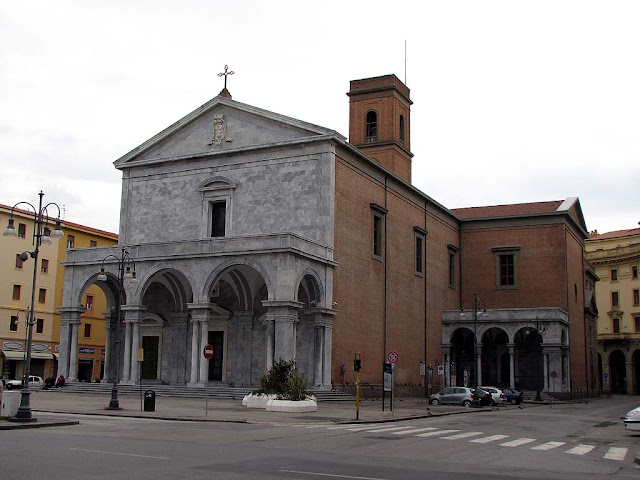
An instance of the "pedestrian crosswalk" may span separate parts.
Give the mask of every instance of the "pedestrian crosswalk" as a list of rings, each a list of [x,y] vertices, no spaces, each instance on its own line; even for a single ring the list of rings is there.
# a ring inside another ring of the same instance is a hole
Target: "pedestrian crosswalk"
[[[440,439],[452,441],[465,441],[476,444],[495,444],[501,447],[513,448],[523,447],[538,451],[546,451],[568,447],[567,442],[555,441],[549,441],[542,443],[538,438],[522,437],[515,438],[511,435],[499,434],[490,435],[479,431],[473,431],[465,432],[458,429],[443,429],[435,427],[417,427],[416,425],[370,424],[355,426],[351,425],[325,426],[314,425],[300,426],[312,429],[323,428],[327,430],[334,430],[347,433],[382,433],[393,435],[412,437]],[[629,449],[625,447],[603,447],[604,452],[602,458],[615,461],[624,461],[628,454]],[[598,445],[579,444],[562,451],[565,453],[580,456],[586,455],[598,449]]]

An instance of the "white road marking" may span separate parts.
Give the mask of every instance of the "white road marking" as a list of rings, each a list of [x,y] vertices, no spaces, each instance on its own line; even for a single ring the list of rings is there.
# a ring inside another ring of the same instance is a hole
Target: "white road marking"
[[[628,451],[628,449],[627,448],[619,447],[611,447],[608,451],[604,456],[604,458],[608,459],[613,460],[623,461]]]
[[[359,431],[375,429],[379,428],[379,425],[369,425],[367,426],[361,427],[349,428],[346,430],[351,431],[355,431],[353,432]]]
[[[477,443],[487,443],[504,439],[510,437],[507,435],[495,435],[491,436],[478,439],[470,440],[470,442]]]
[[[456,440],[481,435],[484,433],[482,432],[464,432],[466,433],[462,433],[454,435],[442,437],[441,438],[449,440]]]
[[[595,446],[583,444],[581,444],[565,452],[566,453],[578,455],[584,455],[589,452],[596,448]]]
[[[427,427],[423,428],[419,428],[408,430],[401,431],[397,432],[393,432],[393,434],[398,435],[402,435],[415,433],[427,431],[436,430],[436,428],[434,427]]]
[[[554,441],[533,447],[531,447],[531,449],[544,451],[559,447],[565,444],[565,442],[552,442]]]
[[[375,433],[391,431],[396,430],[405,430],[411,428],[411,426],[398,426],[394,427],[390,427],[380,428],[372,430],[367,431],[366,433]]]
[[[335,426],[327,427],[328,430],[347,429],[346,428],[352,427],[352,425],[345,425],[341,426]]]
[[[159,459],[164,459],[168,460],[171,458],[167,457],[151,456],[125,453],[115,452],[96,450],[76,448],[70,448],[70,450],[104,454],[124,456],[129,456],[142,458]]]
[[[303,471],[285,470],[277,470],[281,472],[292,473],[304,474],[309,475],[323,476],[339,478],[343,478],[363,480],[387,480],[382,478],[365,477],[357,476],[352,476],[333,474],[320,473],[314,472]]]
[[[428,437],[446,434],[451,433],[458,432],[461,430],[457,430],[453,429],[451,430],[443,430],[435,431],[419,434],[414,435],[414,436],[421,437]]]
[[[518,446],[527,444],[536,441],[536,439],[523,437],[518,439],[511,441],[499,444],[500,446],[511,447],[516,447]]]

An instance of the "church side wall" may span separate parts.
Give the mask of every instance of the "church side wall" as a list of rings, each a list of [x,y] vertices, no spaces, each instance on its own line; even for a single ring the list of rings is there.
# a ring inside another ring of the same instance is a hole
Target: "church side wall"
[[[586,357],[588,350],[586,343],[586,321],[584,313],[584,266],[583,253],[584,245],[582,241],[572,234],[570,228],[565,228],[567,264],[567,282],[566,286],[567,296],[567,309],[570,323],[569,334],[569,342],[571,346],[570,354],[571,384],[571,389],[584,389],[588,387],[590,370]]]

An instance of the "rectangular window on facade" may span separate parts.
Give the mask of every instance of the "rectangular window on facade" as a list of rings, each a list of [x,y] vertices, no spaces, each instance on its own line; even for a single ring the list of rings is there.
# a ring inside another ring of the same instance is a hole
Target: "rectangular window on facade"
[[[632,269],[632,278],[636,279],[637,277],[638,279],[638,266],[633,266]]]
[[[211,202],[211,237],[225,237],[226,212],[226,204],[225,200],[220,202]]]
[[[13,285],[12,299],[15,300],[20,300],[21,292],[21,286],[19,285]]]
[[[46,303],[46,289],[40,287],[38,295],[38,299],[39,303]]]
[[[97,241],[95,240],[90,240],[90,247],[96,247],[97,245]]]
[[[67,242],[67,248],[74,248],[75,241],[75,237],[72,235],[68,235]]]
[[[89,338],[91,335],[91,324],[84,324],[84,336],[85,338]]]
[[[382,217],[374,214],[373,219],[373,231],[372,235],[373,245],[373,256],[382,258]]]
[[[514,255],[508,254],[498,256],[500,259],[500,275],[499,284],[502,286],[511,286],[515,284],[515,270]]]
[[[638,289],[634,289],[633,292],[633,302],[634,306],[636,306],[640,305],[640,290]]]
[[[47,274],[49,270],[49,260],[47,259],[42,259],[41,264],[41,273]]]
[[[18,316],[11,316],[10,319],[10,323],[9,330],[14,332],[18,330]]]
[[[491,247],[495,257],[496,285],[498,289],[514,289],[518,288],[518,270],[517,263],[521,248],[520,246],[501,246],[499,247]]]
[[[26,225],[21,223],[19,223],[18,226],[18,237],[21,238],[25,238],[26,236]]]
[[[611,292],[611,303],[612,307],[618,307],[619,305],[619,292]]]
[[[611,280],[613,281],[617,281],[618,279],[618,273],[617,269],[611,269],[610,273],[611,275]]]
[[[42,334],[44,330],[44,319],[41,318],[37,318],[36,321],[36,333],[38,334]]]
[[[423,242],[423,237],[418,234],[415,238],[415,272],[419,274],[423,274],[423,249],[424,251]]]
[[[15,268],[18,269],[22,269],[23,265],[23,262],[21,258],[21,254],[16,254]]]
[[[635,323],[635,331],[636,333],[640,332],[640,316],[636,316],[634,319]]]
[[[89,295],[87,295],[86,298],[86,310],[92,310],[93,304],[93,296]]]
[[[620,333],[620,319],[618,318],[613,318],[612,321],[613,333]]]
[[[450,288],[455,288],[456,284],[456,258],[458,247],[452,244],[448,244],[448,284]]]

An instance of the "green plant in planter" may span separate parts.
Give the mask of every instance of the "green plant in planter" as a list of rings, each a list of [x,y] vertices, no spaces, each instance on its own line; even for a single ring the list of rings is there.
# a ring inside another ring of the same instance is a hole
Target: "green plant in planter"
[[[274,363],[267,373],[260,378],[260,388],[253,393],[258,394],[276,394],[278,399],[299,401],[306,399],[309,395],[305,379],[296,371],[295,360],[288,361],[281,359]]]

